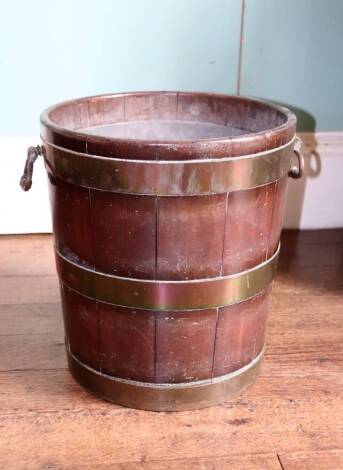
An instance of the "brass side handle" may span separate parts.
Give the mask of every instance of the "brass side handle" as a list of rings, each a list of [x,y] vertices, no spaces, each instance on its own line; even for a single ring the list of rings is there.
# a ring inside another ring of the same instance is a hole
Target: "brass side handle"
[[[26,160],[23,174],[20,180],[20,185],[23,191],[27,191],[31,188],[32,184],[32,179],[33,169],[34,163],[38,157],[38,156],[42,155],[42,147],[38,145],[39,146],[33,147],[33,146],[28,148],[27,152],[27,156]]]
[[[294,165],[290,168],[288,175],[292,178],[294,179],[298,179],[302,177],[304,173],[304,157],[301,151],[301,148],[303,143],[301,139],[297,136],[296,137],[293,151],[297,158],[298,162],[298,166]]]

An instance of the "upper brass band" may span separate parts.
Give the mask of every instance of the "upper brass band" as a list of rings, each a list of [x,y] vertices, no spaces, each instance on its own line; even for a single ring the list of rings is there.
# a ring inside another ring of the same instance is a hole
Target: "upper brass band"
[[[170,281],[148,280],[120,277],[95,271],[75,263],[56,251],[56,258],[57,270],[61,280],[68,287],[88,297],[111,304],[128,307],[163,311],[174,310],[187,310],[211,308],[231,305],[255,296],[269,285],[275,274],[280,245],[274,255],[264,262],[248,270],[228,276],[182,281]]]
[[[46,168],[53,176],[80,186],[106,191],[133,194],[163,196],[187,196],[216,194],[253,188],[274,182],[290,171],[294,142],[294,138],[286,144],[274,149],[250,155],[215,159],[175,161],[122,159],[104,157],[75,152],[44,142],[43,152]]]

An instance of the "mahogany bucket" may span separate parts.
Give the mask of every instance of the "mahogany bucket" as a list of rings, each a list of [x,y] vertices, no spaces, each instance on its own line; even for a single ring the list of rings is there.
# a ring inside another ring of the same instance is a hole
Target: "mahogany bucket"
[[[260,100],[217,94],[174,92],[140,92],[89,97],[66,102],[51,107],[41,115],[41,145],[29,148],[21,185],[24,190],[30,189],[34,161],[41,154],[44,160],[49,182],[57,269],[60,282],[69,370],[80,384],[102,397],[120,405],[151,410],[184,410],[213,405],[230,398],[252,384],[258,375],[264,351],[266,323],[271,286],[276,268],[288,177],[301,177],[303,163],[295,130],[296,118],[289,110]],[[299,163],[293,167],[292,160],[296,156]]]

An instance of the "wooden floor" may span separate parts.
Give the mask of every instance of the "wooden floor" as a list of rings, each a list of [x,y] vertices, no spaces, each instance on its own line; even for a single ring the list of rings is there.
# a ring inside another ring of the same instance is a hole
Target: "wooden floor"
[[[343,230],[307,232],[288,232],[284,234],[278,277],[274,287],[272,307],[268,328],[267,352],[261,376],[253,387],[242,396],[219,406],[197,411],[176,413],[152,413],[114,406],[94,397],[76,384],[66,369],[61,311],[50,236],[0,236],[0,469],[106,468],[117,469],[298,469],[343,470]]]

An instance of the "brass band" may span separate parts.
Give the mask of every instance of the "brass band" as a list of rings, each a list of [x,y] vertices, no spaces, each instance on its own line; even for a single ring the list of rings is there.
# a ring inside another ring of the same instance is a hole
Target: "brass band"
[[[185,310],[202,309],[225,306],[237,303],[252,297],[267,287],[272,280],[276,269],[280,245],[274,255],[264,262],[248,270],[232,275],[211,278],[182,281],[172,281],[146,280],[116,276],[95,271],[80,265],[68,259],[56,250],[56,258],[57,270],[61,280],[65,285],[88,297],[111,304],[135,308],[157,310]]]
[[[263,349],[256,358],[245,366],[229,374],[211,379],[191,382],[172,384],[168,383],[162,384],[141,382],[109,376],[90,367],[78,360],[72,353],[67,343],[67,352],[70,371],[76,380],[83,386],[105,399],[120,405],[134,408],[157,411],[178,411],[194,409],[214,405],[232,397],[254,382],[258,375],[264,352]]]
[[[274,149],[246,156],[212,159],[175,161],[122,159],[105,157],[75,152],[44,142],[43,150],[46,168],[54,176],[71,183],[81,186],[106,191],[145,195],[172,196],[184,196],[205,195],[222,193],[253,188],[273,182],[288,174],[290,169],[294,143],[294,138],[286,144]]]

